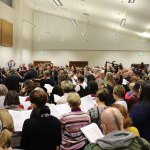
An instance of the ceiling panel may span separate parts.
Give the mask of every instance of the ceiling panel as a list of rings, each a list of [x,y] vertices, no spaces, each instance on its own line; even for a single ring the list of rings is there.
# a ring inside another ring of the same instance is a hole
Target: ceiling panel
[[[149,30],[150,26],[150,10],[149,8],[150,4],[150,0],[135,0],[135,3],[128,3],[128,0],[61,0],[63,6],[56,6],[56,5],[53,0],[25,0],[25,3],[32,3],[32,8],[36,10],[36,11],[40,11],[66,18],[72,18],[76,20],[77,22],[81,22],[87,24],[89,24],[110,29],[114,30],[115,31],[119,29],[119,32],[126,32],[131,34],[140,35],[140,33],[144,32],[148,32],[150,34]],[[127,19],[126,20],[124,27],[120,27],[120,23],[123,18]]]

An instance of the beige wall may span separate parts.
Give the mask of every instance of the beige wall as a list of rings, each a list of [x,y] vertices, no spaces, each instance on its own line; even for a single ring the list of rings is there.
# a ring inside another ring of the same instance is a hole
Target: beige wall
[[[65,66],[66,63],[67,65],[69,61],[87,61],[89,62],[89,66],[95,66],[100,65],[100,66],[104,65],[106,61],[110,61],[111,62],[115,60],[117,64],[118,63],[124,63],[122,64],[126,67],[130,67],[131,63],[141,63],[142,61],[149,64],[150,62],[149,60],[150,56],[150,52],[143,52],[143,56],[139,56],[139,52],[133,51],[132,52],[126,51],[59,51],[41,50],[37,50],[35,51],[33,56],[34,60],[42,60],[51,61],[56,65],[60,65]]]
[[[48,60],[52,61],[56,65],[60,65],[64,66],[66,64],[70,61],[88,61],[90,66],[104,65],[106,61],[112,61],[116,60],[116,64],[122,62],[124,66],[129,67],[131,63],[139,63],[142,61],[149,64],[150,48],[150,42],[141,38],[130,35],[125,34],[121,33],[118,40],[114,40],[114,32],[109,30],[103,29],[90,25],[86,25],[86,35],[84,39],[80,34],[83,29],[83,24],[79,22],[79,28],[74,27],[71,22],[67,19],[40,13],[35,12],[30,8],[28,6],[24,5],[22,0],[16,0],[15,9],[11,8],[0,2],[0,17],[14,23],[14,45],[12,48],[4,47],[0,47],[0,66],[5,67],[7,66],[8,61],[12,59],[16,62],[17,66],[22,63],[26,63],[26,65],[30,62],[37,60]],[[33,23],[36,25],[34,28],[24,23],[23,20]],[[51,32],[56,36],[52,37],[44,32]],[[139,51],[144,52],[144,56],[139,56]]]
[[[0,18],[6,19],[7,20],[13,23],[13,28],[14,32],[13,33],[13,39],[14,39],[13,43],[14,43],[12,48],[0,46],[0,66],[3,67],[7,67],[7,64],[9,60],[13,60],[16,62],[16,66],[18,66],[20,64],[25,62],[27,64],[32,61],[32,40],[33,28],[30,26],[23,23],[23,20],[32,21],[33,19],[33,10],[30,8],[24,5],[22,0],[16,0],[14,6],[14,8],[10,8],[10,7],[1,2],[0,3]]]
[[[10,48],[8,47],[4,47],[0,46],[0,66],[2,67],[7,66],[7,62],[12,59],[14,60],[15,58],[14,47]],[[0,18],[2,18],[9,21],[10,23],[11,21],[14,25],[15,21],[15,13],[13,9],[6,5],[1,2],[0,3]]]

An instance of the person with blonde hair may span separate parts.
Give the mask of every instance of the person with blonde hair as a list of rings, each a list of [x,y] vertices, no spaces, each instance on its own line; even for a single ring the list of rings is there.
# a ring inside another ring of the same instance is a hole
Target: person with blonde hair
[[[65,114],[61,116],[60,121],[61,121],[62,129],[62,142],[60,148],[62,150],[83,150],[86,144],[86,139],[81,130],[80,129],[80,128],[85,126],[89,124],[90,124],[90,116],[84,112],[81,111],[80,106],[81,102],[80,97],[78,93],[69,93],[67,99],[67,101],[71,109],[71,112]]]
[[[68,79],[67,79],[61,82],[61,88],[64,93],[64,95],[56,100],[54,97],[54,101],[58,104],[62,104],[67,103],[67,97],[70,92],[74,91],[73,83]]]
[[[113,90],[113,95],[116,102],[115,103],[119,104],[125,107],[125,108],[128,112],[128,109],[126,101],[124,100],[125,94],[125,87],[124,89],[123,85],[116,85]]]
[[[0,109],[3,108],[4,108],[4,100],[6,95],[8,91],[7,87],[3,84],[0,84]]]
[[[107,72],[105,78],[105,88],[109,91],[110,97],[105,103],[108,107],[109,106],[115,102],[113,95],[113,89],[115,85],[115,81],[114,78],[113,73],[109,72]]]
[[[5,109],[0,109],[0,150],[12,150],[11,145],[11,141],[12,133],[14,130],[13,121],[11,116],[7,110]]]

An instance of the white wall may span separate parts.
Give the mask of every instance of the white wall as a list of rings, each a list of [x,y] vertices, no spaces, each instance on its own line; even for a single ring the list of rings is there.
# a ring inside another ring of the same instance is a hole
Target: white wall
[[[13,61],[15,57],[15,55],[14,51],[15,53],[14,45],[12,48],[8,47],[4,47],[0,46],[0,66],[3,67],[5,66],[6,68],[7,66],[8,61],[12,59]],[[15,22],[15,14],[14,10],[5,4],[1,2],[0,3],[0,18],[2,18],[8,21],[13,23],[14,24]],[[13,27],[14,30],[14,25]]]
[[[89,66],[95,66],[100,65],[100,66],[104,65],[106,61],[110,61],[111,62],[115,60],[117,64],[118,63],[122,63],[125,67],[130,67],[131,63],[142,63],[140,62],[148,63],[149,65],[150,61],[149,60],[150,56],[150,52],[143,52],[143,56],[139,56],[139,52],[133,51],[91,51],[93,50],[89,51],[59,51],[42,50],[38,50],[34,51],[33,59],[35,60],[43,60],[50,61],[54,63],[54,65],[60,65],[65,66],[65,64],[68,64],[69,66],[69,61],[87,61],[89,62]]]
[[[32,46],[32,42],[33,28],[23,23],[23,20],[32,21],[33,21],[33,10],[25,5],[24,4],[22,0],[16,0],[14,6],[16,8],[12,8],[8,6],[1,2],[0,3],[0,17],[13,23],[13,47],[6,47],[0,46],[0,66],[3,67],[8,67],[7,64],[9,60],[14,60],[16,63],[16,68],[19,64],[23,63],[25,63],[27,64],[32,61],[32,51],[33,47]]]
[[[86,35],[84,39],[80,33],[83,29],[83,24],[79,23],[78,27],[73,26],[70,20],[65,18],[54,16],[39,12],[35,12],[34,15],[35,22],[34,35],[34,43],[33,45],[34,49],[33,56],[33,60],[44,60],[48,61],[48,60],[52,61],[56,65],[60,65],[64,66],[64,65],[69,63],[69,61],[88,61],[90,66],[104,65],[106,61],[112,61],[116,60],[116,63],[120,63],[122,62],[125,67],[130,67],[131,63],[140,63],[142,62],[150,64],[149,58],[150,54],[150,41],[142,39],[143,38],[132,35],[120,33],[118,39],[114,40],[115,32],[98,27],[90,25],[85,25],[85,31]],[[143,52],[143,56],[139,56],[139,52]],[[54,36],[46,33],[47,32],[54,34]]]
[[[71,61],[89,61],[90,66],[104,65],[106,61],[112,61],[116,60],[117,64],[118,63],[122,62],[124,66],[129,67],[131,63],[139,63],[142,61],[149,64],[150,48],[150,42],[134,36],[121,33],[118,40],[114,40],[114,32],[109,30],[99,28],[94,26],[86,25],[86,35],[84,39],[80,34],[80,31],[83,31],[83,25],[80,23],[78,28],[74,27],[71,22],[67,19],[40,13],[35,12],[30,8],[24,4],[22,0],[16,0],[15,9],[11,8],[4,4],[0,2],[0,18],[3,18],[13,23],[14,25],[14,45],[12,48],[4,47],[0,47],[0,66],[7,67],[8,61],[12,59],[16,62],[17,66],[22,63],[26,63],[26,65],[30,62],[37,60],[48,60],[52,61],[56,65],[61,65],[63,66]],[[24,23],[23,24],[23,20],[33,23],[35,23],[34,32],[32,27]],[[138,51],[144,52],[143,56],[138,56]],[[47,34],[44,32],[50,32],[54,34],[54,37]]]

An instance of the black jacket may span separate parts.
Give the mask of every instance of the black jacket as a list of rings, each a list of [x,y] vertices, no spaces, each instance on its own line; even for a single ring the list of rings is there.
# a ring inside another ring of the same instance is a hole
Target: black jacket
[[[14,90],[18,92],[19,92],[19,82],[22,82],[24,80],[16,73],[11,73],[10,75],[6,77],[5,84],[9,91],[10,90]]]
[[[59,120],[55,117],[50,115],[49,117],[32,118],[28,119],[24,122],[22,133],[21,141],[20,146],[21,144],[21,148],[28,150],[56,150],[56,146],[59,146],[61,143],[61,124]]]

